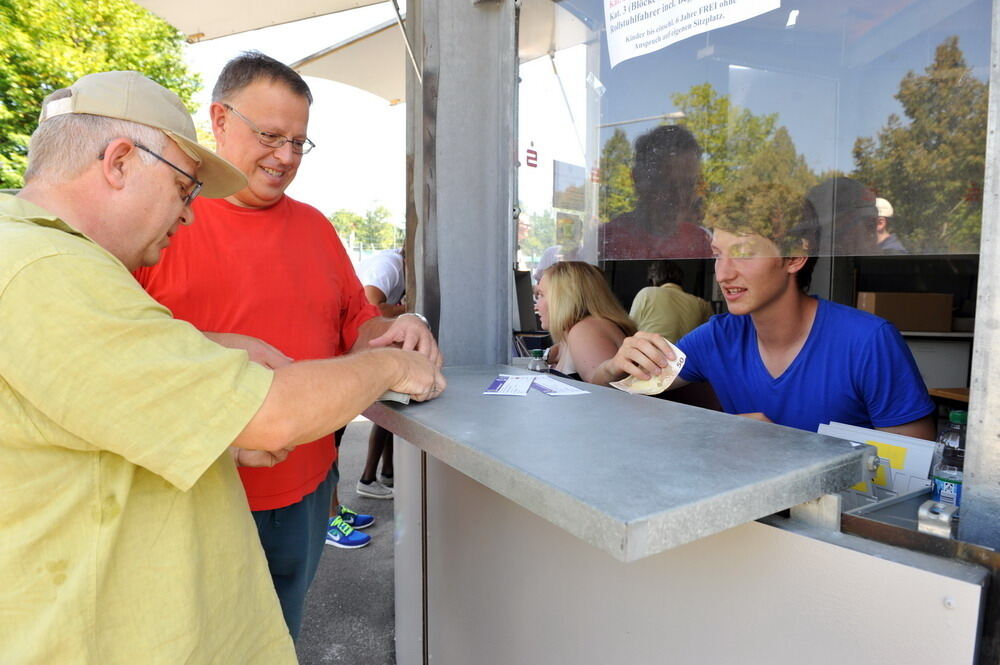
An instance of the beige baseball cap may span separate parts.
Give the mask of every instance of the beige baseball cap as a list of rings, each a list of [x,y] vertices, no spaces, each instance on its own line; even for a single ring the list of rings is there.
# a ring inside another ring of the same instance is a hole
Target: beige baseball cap
[[[875,204],[876,206],[878,216],[887,218],[892,217],[894,213],[893,208],[889,201],[883,198],[876,198]]]
[[[52,117],[70,113],[96,115],[135,122],[159,129],[172,139],[183,152],[199,164],[197,178],[205,183],[200,195],[210,198],[223,198],[245,188],[248,184],[245,175],[229,162],[198,143],[193,120],[177,95],[136,71],[112,71],[85,75],[70,86],[68,96],[50,99],[42,106],[39,123]]]

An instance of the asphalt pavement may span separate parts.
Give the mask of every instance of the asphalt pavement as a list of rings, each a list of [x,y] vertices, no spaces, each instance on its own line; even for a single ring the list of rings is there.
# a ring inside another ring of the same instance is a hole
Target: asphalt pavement
[[[300,665],[395,665],[394,633],[393,500],[370,499],[357,494],[355,488],[365,462],[371,422],[360,418],[349,425],[343,438],[340,453],[340,500],[356,512],[375,515],[377,521],[365,531],[373,537],[369,546],[352,550],[326,546],[316,577],[307,596],[302,628],[297,645]]]

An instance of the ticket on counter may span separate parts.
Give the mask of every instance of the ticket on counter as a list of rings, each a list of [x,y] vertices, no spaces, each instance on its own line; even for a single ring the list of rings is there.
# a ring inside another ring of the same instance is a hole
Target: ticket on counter
[[[675,360],[669,363],[667,367],[662,369],[660,375],[644,380],[631,376],[619,381],[610,382],[610,386],[631,394],[654,395],[660,394],[668,388],[680,372],[686,360],[686,354],[672,343],[667,340],[675,356]]]
[[[499,374],[483,393],[485,395],[513,395],[522,396],[526,395],[532,384],[534,377],[530,375],[517,375]]]
[[[551,396],[572,395],[587,394],[588,391],[563,383],[548,375],[534,376],[534,380],[530,388]]]

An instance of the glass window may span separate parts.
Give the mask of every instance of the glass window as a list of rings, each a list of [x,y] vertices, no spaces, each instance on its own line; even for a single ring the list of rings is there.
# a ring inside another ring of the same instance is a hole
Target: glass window
[[[986,134],[991,7],[987,0],[642,0],[523,0],[520,16],[518,267],[538,273],[553,261],[572,258],[588,261],[711,257],[713,235],[730,234],[721,251],[743,255],[764,253],[851,256],[969,254],[978,253]]]

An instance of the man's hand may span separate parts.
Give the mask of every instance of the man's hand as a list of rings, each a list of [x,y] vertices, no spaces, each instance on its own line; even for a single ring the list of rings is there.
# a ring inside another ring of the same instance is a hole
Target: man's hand
[[[287,449],[282,449],[274,451],[258,450],[249,450],[233,447],[229,447],[229,453],[233,458],[237,466],[248,467],[272,467],[286,459],[290,451]]]
[[[369,346],[375,348],[396,345],[404,351],[416,351],[430,360],[437,369],[442,366],[443,358],[430,330],[419,317],[408,315],[401,315],[393,321],[384,333],[368,342]]]
[[[205,332],[205,336],[223,347],[246,350],[249,354],[250,360],[270,369],[274,369],[291,363],[293,360],[271,345],[257,338],[241,334],[231,333]]]
[[[390,390],[410,395],[415,401],[425,401],[435,398],[441,394],[446,387],[447,383],[438,366],[434,364],[426,357],[418,352],[412,351],[392,350],[400,365],[400,375],[394,384],[390,386]]]
[[[622,375],[627,374],[643,380],[647,380],[660,374],[663,368],[667,367],[670,362],[676,359],[669,343],[661,335],[647,332],[638,332],[634,335],[625,339],[612,360],[613,368]]]

